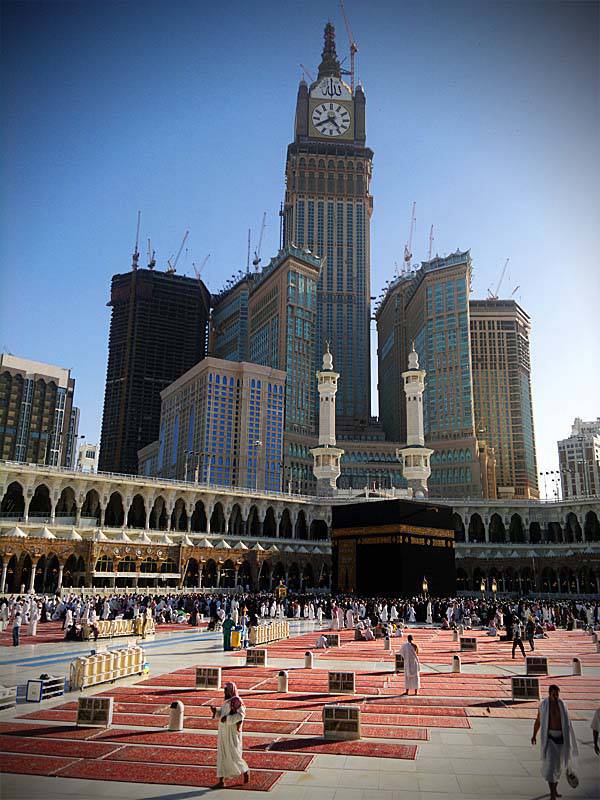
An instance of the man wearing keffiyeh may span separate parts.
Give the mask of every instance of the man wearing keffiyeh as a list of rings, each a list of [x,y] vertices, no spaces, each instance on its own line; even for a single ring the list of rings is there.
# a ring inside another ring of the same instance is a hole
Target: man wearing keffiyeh
[[[225,784],[225,779],[243,774],[245,783],[249,782],[249,768],[242,756],[243,747],[242,740],[242,724],[245,717],[245,705],[239,696],[236,684],[228,681],[224,686],[224,702],[220,709],[212,706],[213,718],[219,719],[217,742],[217,772],[218,782],[215,788],[223,788]]]

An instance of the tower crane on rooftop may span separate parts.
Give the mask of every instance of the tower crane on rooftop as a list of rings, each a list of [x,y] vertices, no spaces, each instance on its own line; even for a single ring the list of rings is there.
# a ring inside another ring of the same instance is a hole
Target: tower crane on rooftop
[[[134,251],[132,257],[132,270],[137,270],[140,255],[139,250],[139,238],[141,215],[141,211],[138,210],[137,219],[136,239]]]
[[[343,18],[349,40],[350,54],[350,69],[351,91],[354,92],[355,76],[355,57],[358,50],[358,46],[355,40],[345,11],[344,0],[340,0],[340,8]]]
[[[189,230],[187,230],[184,235],[182,242],[178,251],[177,255],[172,264],[169,258],[167,262],[168,266],[167,273],[171,274],[176,272],[176,267],[182,251],[186,241],[189,235]]]
[[[258,271],[258,268],[261,261],[260,255],[262,244],[264,232],[266,225],[266,210],[263,215],[258,244],[255,250],[254,254],[254,258],[252,262],[255,271]]]
[[[488,289],[488,299],[493,300],[497,300],[499,297],[499,293],[501,285],[505,276],[509,261],[510,261],[510,256],[506,260],[499,279],[498,283],[496,287],[495,292],[492,292],[491,289]]]
[[[416,224],[416,201],[414,201],[412,205],[412,210],[408,241],[407,242],[404,249],[404,262],[405,270],[409,269],[413,257],[412,250],[412,244],[415,226]]]
[[[148,263],[147,265],[149,269],[154,269],[156,265],[155,250],[152,249],[151,240],[152,239],[148,238],[148,247],[147,251],[148,255]]]

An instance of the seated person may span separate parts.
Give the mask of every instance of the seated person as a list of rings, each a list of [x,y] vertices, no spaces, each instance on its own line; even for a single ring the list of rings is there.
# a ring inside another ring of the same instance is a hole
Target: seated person
[[[442,630],[449,630],[450,628],[448,621],[446,617],[444,617],[442,622],[441,629]]]
[[[74,624],[68,627],[64,637],[66,641],[83,641],[83,631],[81,625]]]
[[[328,641],[325,635],[322,634],[317,640],[316,643],[316,649],[327,649],[329,648]]]
[[[366,627],[363,634],[365,642],[366,641],[371,641],[375,640],[375,635],[372,628],[370,627]]]
[[[492,620],[489,625],[487,632],[487,635],[492,636],[496,636],[498,632],[496,627],[495,620]]]
[[[471,617],[470,616],[465,614],[464,618],[463,619],[463,628],[466,629],[471,629],[472,627]]]

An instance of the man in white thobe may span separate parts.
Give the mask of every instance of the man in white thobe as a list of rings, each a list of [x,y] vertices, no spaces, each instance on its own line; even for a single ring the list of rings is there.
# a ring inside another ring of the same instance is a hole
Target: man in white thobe
[[[418,647],[413,641],[412,635],[408,635],[406,644],[399,648],[399,653],[404,657],[404,671],[405,693],[407,696],[412,689],[417,696],[420,686],[420,664],[418,656]]]
[[[558,783],[563,767],[568,768],[572,758],[578,755],[576,738],[565,703],[559,699],[560,688],[555,685],[549,685],[549,696],[541,702],[534,727],[531,743],[535,746],[538,731],[541,731],[541,758],[542,762],[541,771],[542,776],[549,784],[551,800],[556,800],[558,796]]]
[[[39,609],[37,602],[32,602],[29,615],[29,624],[28,635],[36,637],[37,632],[37,627],[40,614]]]

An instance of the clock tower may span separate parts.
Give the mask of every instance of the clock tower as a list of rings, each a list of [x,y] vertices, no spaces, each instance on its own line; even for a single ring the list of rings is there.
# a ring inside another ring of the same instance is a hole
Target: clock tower
[[[308,249],[323,260],[317,291],[317,338],[313,344],[317,352],[322,352],[326,341],[330,342],[333,358],[342,377],[337,395],[338,419],[354,428],[370,417],[370,219],[372,211],[372,199],[369,193],[373,152],[365,145],[365,94],[360,84],[352,91],[342,78],[342,70],[336,53],[334,28],[329,22],[325,28],[323,53],[316,81],[309,86],[301,79],[297,96],[294,139],[287,149],[285,200],[283,214],[285,244]]]

